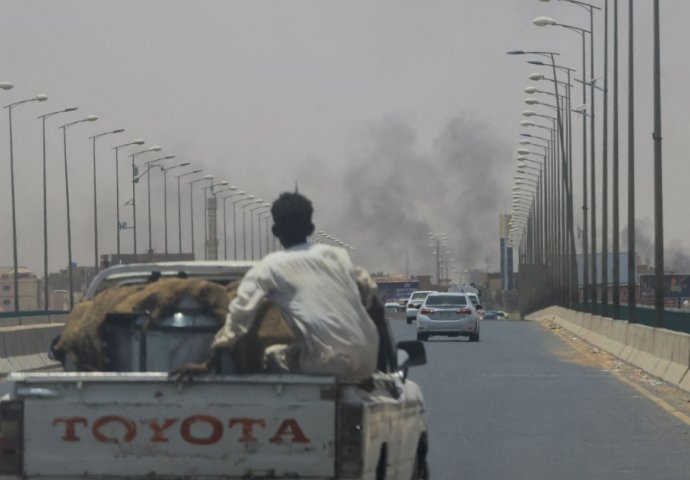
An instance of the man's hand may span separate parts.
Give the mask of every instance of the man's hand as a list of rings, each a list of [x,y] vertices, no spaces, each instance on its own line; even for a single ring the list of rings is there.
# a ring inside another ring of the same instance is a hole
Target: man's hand
[[[178,382],[188,381],[189,382],[193,381],[193,376],[209,373],[211,361],[210,360],[202,363],[188,363],[172,370],[168,374],[169,377],[175,377]]]

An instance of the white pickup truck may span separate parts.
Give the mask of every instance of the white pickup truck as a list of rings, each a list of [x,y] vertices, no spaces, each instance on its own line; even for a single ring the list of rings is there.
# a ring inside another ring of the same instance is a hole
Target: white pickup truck
[[[424,346],[415,341],[399,342],[395,357],[389,330],[382,335],[378,370],[365,385],[344,384],[329,376],[286,374],[249,374],[217,373],[194,377],[193,382],[180,382],[166,374],[170,368],[208,353],[209,344],[218,325],[191,310],[175,314],[168,322],[143,332],[135,319],[113,328],[118,350],[112,353],[119,367],[109,372],[57,372],[10,374],[0,385],[0,479],[298,479],[429,479],[426,457],[428,441],[423,398],[418,386],[407,378],[407,367],[425,363]],[[198,277],[224,284],[242,276],[251,264],[232,262],[194,262],[119,266],[106,269],[98,275],[87,292],[88,299],[106,288],[171,276]]]

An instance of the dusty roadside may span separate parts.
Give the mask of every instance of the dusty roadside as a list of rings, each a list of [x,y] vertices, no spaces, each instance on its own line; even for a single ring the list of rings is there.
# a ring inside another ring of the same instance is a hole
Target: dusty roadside
[[[634,366],[622,361],[616,357],[590,344],[583,339],[566,330],[549,320],[544,319],[537,321],[542,327],[563,340],[559,346],[552,349],[554,354],[566,361],[593,367],[610,374],[632,387],[633,398],[646,398],[654,402],[670,414],[675,416],[690,426],[690,394],[651,375]]]

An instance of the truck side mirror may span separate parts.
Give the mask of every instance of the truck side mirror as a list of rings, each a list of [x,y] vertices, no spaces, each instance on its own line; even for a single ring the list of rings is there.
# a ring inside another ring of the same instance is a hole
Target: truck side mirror
[[[400,365],[400,369],[406,370],[411,366],[423,365],[426,364],[426,356],[424,344],[418,340],[411,340],[407,341],[397,342],[396,349],[404,351],[407,355],[407,357]]]

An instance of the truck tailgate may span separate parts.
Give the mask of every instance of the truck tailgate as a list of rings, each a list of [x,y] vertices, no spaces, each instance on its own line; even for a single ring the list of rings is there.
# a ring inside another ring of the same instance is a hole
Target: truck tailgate
[[[182,384],[171,380],[164,374],[87,374],[24,374],[24,380],[16,385],[16,395],[24,402],[24,475],[77,477],[96,476],[141,477],[155,476],[172,477],[272,477],[328,478],[334,476],[335,450],[336,383],[334,378],[292,375],[249,375],[217,376]]]

